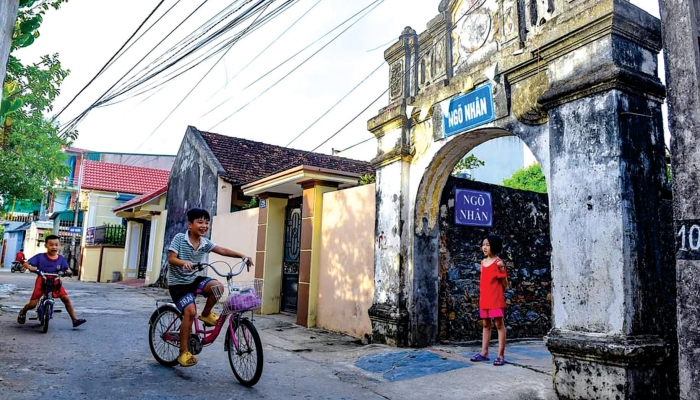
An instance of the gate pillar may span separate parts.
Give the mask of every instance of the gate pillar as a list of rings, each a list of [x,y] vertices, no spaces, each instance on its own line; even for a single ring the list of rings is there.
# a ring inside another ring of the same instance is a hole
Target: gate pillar
[[[661,110],[665,89],[657,77],[657,56],[661,48],[659,21],[626,2],[609,1],[610,13],[604,20],[608,26],[597,31],[598,38],[568,55],[552,60],[549,66],[550,87],[538,100],[549,113],[551,171],[549,180],[553,291],[553,329],[546,338],[547,347],[553,355],[555,390],[561,399],[668,399],[665,391],[668,347],[665,337],[674,313],[672,299],[662,283],[675,275],[663,265],[662,230],[659,212],[665,180],[663,124]]]

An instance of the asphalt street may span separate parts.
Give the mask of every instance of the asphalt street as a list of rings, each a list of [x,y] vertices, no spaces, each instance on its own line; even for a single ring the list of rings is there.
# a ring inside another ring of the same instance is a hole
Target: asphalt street
[[[513,353],[513,364],[498,368],[488,364],[474,365],[465,358],[473,348],[438,347],[430,349],[396,349],[381,345],[362,346],[356,339],[316,329],[306,329],[294,325],[291,316],[257,317],[255,323],[261,333],[265,360],[262,378],[254,388],[243,387],[234,378],[223,346],[223,335],[198,355],[199,364],[191,368],[163,367],[153,359],[148,346],[148,320],[155,308],[155,299],[167,297],[165,290],[114,284],[85,283],[70,279],[63,279],[79,318],[87,318],[87,323],[74,330],[66,311],[56,313],[47,334],[42,334],[37,321],[29,319],[25,325],[16,324],[17,312],[29,298],[35,275],[12,273],[0,268],[0,399],[35,399],[41,395],[57,399],[187,399],[191,398],[224,399],[244,398],[259,399],[368,399],[479,398],[493,394],[505,399],[552,399],[550,368],[551,362],[540,344],[520,346],[520,353]],[[63,309],[59,300],[56,308]]]

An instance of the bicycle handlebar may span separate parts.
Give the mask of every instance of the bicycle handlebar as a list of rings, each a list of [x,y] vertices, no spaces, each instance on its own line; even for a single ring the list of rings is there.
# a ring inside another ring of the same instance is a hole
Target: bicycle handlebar
[[[198,263],[193,266],[196,270],[189,274],[191,275],[197,272],[200,272],[207,268],[211,268],[215,273],[221,277],[228,278],[239,275],[242,273],[244,267],[247,267],[247,270],[250,271],[250,260],[247,258],[243,258],[238,271],[234,273],[232,270],[227,274],[223,274],[216,269],[211,263]],[[218,261],[227,265],[231,268],[229,264],[223,261]]]

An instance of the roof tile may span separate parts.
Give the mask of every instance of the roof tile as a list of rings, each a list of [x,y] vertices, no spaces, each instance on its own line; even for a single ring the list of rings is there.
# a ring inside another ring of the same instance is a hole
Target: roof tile
[[[87,160],[83,162],[83,174],[81,188],[85,189],[106,191],[141,195],[154,192],[167,185],[169,176],[169,171],[118,164],[106,163]]]
[[[279,172],[301,165],[305,165],[359,174],[374,174],[375,170],[370,163],[341,157],[303,151],[244,139],[226,136],[214,133],[199,131],[202,137],[226,171],[222,178],[235,185],[242,185],[253,182]]]

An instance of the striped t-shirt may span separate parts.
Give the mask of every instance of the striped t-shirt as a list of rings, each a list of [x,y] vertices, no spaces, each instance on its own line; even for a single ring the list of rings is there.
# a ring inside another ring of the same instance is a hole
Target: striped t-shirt
[[[187,233],[179,233],[173,239],[168,250],[174,252],[180,260],[189,261],[193,264],[200,263],[208,263],[208,253],[216,246],[213,242],[205,237],[200,237],[199,247],[195,250],[191,242]],[[181,267],[170,264],[168,274],[168,286],[186,284],[190,284],[196,279],[197,274],[185,270]]]

